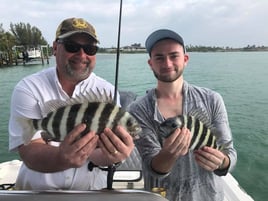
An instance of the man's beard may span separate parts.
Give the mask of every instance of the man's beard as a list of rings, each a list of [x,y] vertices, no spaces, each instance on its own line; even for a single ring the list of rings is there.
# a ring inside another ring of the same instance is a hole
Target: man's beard
[[[70,63],[67,64],[65,69],[66,71],[67,76],[78,81],[79,81],[83,80],[87,78],[91,72],[91,71],[90,67],[89,62],[84,62],[80,64],[83,65],[83,69],[82,67],[78,68],[83,70],[81,70],[78,71],[74,69]]]
[[[175,70],[176,74],[172,76],[168,75],[169,76],[158,74],[154,71],[153,72],[156,79],[160,81],[170,83],[177,80],[179,78],[180,78],[183,73],[183,69],[179,70],[181,69],[176,68]]]

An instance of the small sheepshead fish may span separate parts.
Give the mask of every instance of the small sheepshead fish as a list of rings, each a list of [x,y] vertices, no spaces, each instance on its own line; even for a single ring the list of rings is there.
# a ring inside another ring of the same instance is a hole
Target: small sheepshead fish
[[[167,119],[162,123],[160,125],[160,135],[166,138],[167,137],[173,133],[177,128],[187,127],[190,131],[192,135],[191,144],[190,142],[189,150],[196,150],[205,146],[207,146],[218,149],[222,149],[217,144],[215,135],[211,132],[211,129],[204,125],[204,123],[195,117],[190,115],[191,116],[183,115],[178,115],[180,116],[172,117]]]
[[[114,132],[115,127],[119,125],[123,126],[130,134],[134,139],[138,139],[141,128],[134,117],[123,109],[112,102],[112,98],[105,92],[104,94],[97,90],[98,93],[91,91],[84,95],[80,95],[74,98],[69,99],[65,101],[54,100],[50,101],[45,104],[44,111],[51,111],[42,113],[48,113],[41,119],[28,119],[24,129],[24,143],[28,144],[36,131],[42,130],[42,136],[44,140],[63,141],[64,137],[77,125],[81,123],[86,123],[86,129],[81,133],[80,137],[81,137],[90,131],[94,131],[98,134],[102,133],[105,127],[111,128]]]

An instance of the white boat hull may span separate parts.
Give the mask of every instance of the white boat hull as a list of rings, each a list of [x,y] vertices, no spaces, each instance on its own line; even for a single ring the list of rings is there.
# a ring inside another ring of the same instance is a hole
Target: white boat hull
[[[60,190],[54,191],[27,191],[5,190],[0,190],[0,200],[11,201],[18,201],[16,200],[24,201],[33,199],[34,200],[44,201],[57,200],[61,201],[76,200],[78,201],[89,200],[89,195],[91,201],[100,200],[106,200],[113,201],[126,200],[131,201],[133,200],[148,201],[152,200],[157,201],[165,201],[166,199],[162,197],[157,194],[152,193],[141,190],[127,189],[129,185],[129,182],[125,182],[125,185],[122,185],[122,182],[114,182],[114,188],[119,190],[112,190],[90,191],[64,191]],[[223,186],[225,193],[225,201],[253,201],[253,199],[240,187],[238,182],[232,175],[228,173],[227,176],[222,177],[224,185]],[[14,160],[0,163],[0,184],[11,184],[15,183],[18,172],[22,162],[18,160]],[[142,189],[143,182],[139,180],[140,181],[134,181],[132,187],[139,189]],[[124,187],[126,189],[121,189]]]

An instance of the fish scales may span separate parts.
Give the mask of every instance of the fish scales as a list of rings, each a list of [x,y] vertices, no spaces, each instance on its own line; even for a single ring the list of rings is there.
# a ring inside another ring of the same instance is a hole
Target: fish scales
[[[62,116],[58,118],[62,121],[60,123],[63,125],[65,125],[65,129],[62,129],[60,133],[60,135],[61,135],[66,132],[68,133],[69,132],[73,129],[76,124],[76,120],[79,113],[84,112],[79,110],[82,108],[82,104],[76,104],[71,106],[69,106],[62,109],[67,110],[69,110],[68,116],[66,120],[67,121],[63,121],[63,116]],[[55,119],[54,118],[55,122],[55,126],[59,125],[57,120]],[[70,107],[70,109],[68,108]]]
[[[90,130],[96,131],[98,135],[100,132],[100,120],[102,117],[102,113],[103,115],[102,111],[104,110],[105,106],[105,104],[99,104],[97,107],[97,109],[94,115],[94,119],[93,117],[91,124],[88,126],[90,126]],[[107,117],[107,115],[109,114],[105,114],[106,119]]]
[[[190,130],[192,134],[192,139],[190,145],[190,149],[192,150],[195,148],[193,147],[198,147],[198,143],[201,142],[201,134],[202,134],[200,129],[202,128],[202,125],[199,120],[198,122],[194,117],[190,116],[191,119],[193,119],[192,123],[190,127],[186,127],[188,128],[192,128]]]
[[[207,144],[211,146],[212,146],[212,134],[211,136],[210,131],[207,127],[203,126],[204,131],[202,132],[206,133],[205,138],[203,142],[200,146],[205,146]]]
[[[68,117],[70,116],[71,108],[73,107],[66,107],[64,111],[64,113],[62,117],[61,122],[68,122]],[[68,125],[70,124],[66,123],[68,124],[62,123],[61,123],[59,124],[59,128],[60,132],[58,133],[62,133],[66,132],[67,128],[68,130]],[[58,138],[60,137],[59,135]]]
[[[202,123],[202,129],[200,131],[200,137],[199,141],[197,145],[197,147],[202,147],[206,145],[211,146],[211,144],[208,144],[208,139],[210,135],[210,134],[204,125]]]
[[[85,130],[81,133],[81,137],[82,136],[89,132],[91,129],[90,125],[92,125],[92,122],[95,115],[96,111],[98,108],[98,103],[96,102],[92,102],[94,103],[88,103],[84,113],[83,118],[81,122],[83,122],[87,125]],[[93,115],[88,115],[91,114]]]
[[[113,111],[117,111],[115,110],[115,106],[111,104],[105,104],[103,110],[101,112],[100,116],[98,120],[99,121],[98,124],[98,128],[97,133],[101,133],[106,126],[111,125],[112,122],[111,122],[110,118],[113,118],[114,114]]]
[[[53,125],[55,125],[54,121],[55,122],[56,119],[58,121],[58,125],[60,125],[61,121],[61,119],[57,118],[54,117],[58,114],[55,112],[54,112],[48,119],[47,123],[46,128],[48,132],[48,133],[52,133],[54,132]],[[58,112],[59,113],[63,112],[62,111],[61,108]],[[55,133],[59,136],[60,136],[60,133]]]
[[[64,115],[65,111],[64,108],[60,108],[59,111],[58,109],[56,113],[55,111],[54,117],[49,120],[52,122],[52,125],[47,127],[47,129],[52,128],[53,131],[49,131],[52,132],[53,132],[53,133],[61,135],[61,133],[60,126],[58,125],[62,125],[65,124],[66,126],[65,122],[62,121],[62,119]],[[54,136],[57,137],[59,136]]]
[[[46,128],[49,126],[47,126],[49,122],[50,119],[54,119],[50,117],[54,115],[55,114],[51,113],[47,115],[49,116],[48,117],[44,119],[45,120],[39,122],[38,124],[38,121],[36,120],[33,121],[37,121],[36,125],[39,126],[44,127],[42,128]]]
[[[204,147],[202,146],[207,146],[212,147],[217,149],[221,149],[220,148],[217,144],[216,138],[214,134],[212,133],[210,128],[204,125],[200,120],[193,116],[181,115],[179,115],[179,116],[166,119],[162,124],[161,122],[159,129],[160,135],[164,136],[162,137],[167,137],[174,132],[176,128],[181,128],[185,126],[189,129],[192,135],[192,137],[189,148],[190,150],[194,150]]]
[[[128,118],[126,116],[127,113],[123,112],[123,110],[119,110],[116,114],[113,121],[116,122],[120,121],[121,119],[122,124],[127,125],[128,125]],[[116,124],[113,124],[113,125],[112,129],[114,130],[116,126]],[[130,124],[132,123],[130,122],[129,122]]]
[[[197,135],[197,139],[198,139],[196,146],[197,147],[201,147],[206,138],[207,133],[206,130],[205,128],[204,130],[204,126],[202,122],[200,121],[196,121],[196,122],[198,125],[198,130],[197,128],[195,133],[192,133],[194,136]],[[195,126],[194,124],[193,126]]]
[[[111,113],[109,117],[109,121],[106,122],[106,127],[111,127],[113,131],[115,128],[113,126],[114,120],[115,122],[119,120],[119,118],[117,118],[117,115],[121,112],[119,111],[123,111],[124,110],[119,110],[119,107],[113,107],[113,111],[112,109]]]

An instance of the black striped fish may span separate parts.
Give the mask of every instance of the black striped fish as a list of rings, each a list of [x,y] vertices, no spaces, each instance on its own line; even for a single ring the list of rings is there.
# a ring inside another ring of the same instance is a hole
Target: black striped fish
[[[98,134],[103,132],[104,128],[108,127],[114,130],[117,125],[123,126],[130,134],[134,139],[138,139],[141,128],[134,117],[123,109],[112,102],[109,97],[101,100],[97,97],[101,95],[91,91],[92,92],[85,95],[81,95],[75,98],[72,98],[66,101],[53,100],[48,102],[45,110],[52,110],[44,118],[40,119],[29,119],[25,127],[24,134],[25,132],[24,139],[25,144],[29,143],[34,133],[39,130],[45,131],[42,134],[42,136],[45,140],[62,141],[67,134],[77,125],[84,122],[87,126],[85,130],[81,133],[81,137],[90,131],[94,131]],[[99,100],[97,101],[91,101],[93,100]]]
[[[160,128],[159,129],[160,135],[166,138],[167,137],[175,131],[175,129],[184,127],[184,126],[188,128],[191,132],[192,136],[191,142],[189,148],[190,150],[194,150],[207,146],[217,149],[222,149],[217,144],[215,135],[211,132],[211,129],[206,126],[198,119],[193,116],[181,115],[178,116],[166,119],[163,123],[160,124]]]

